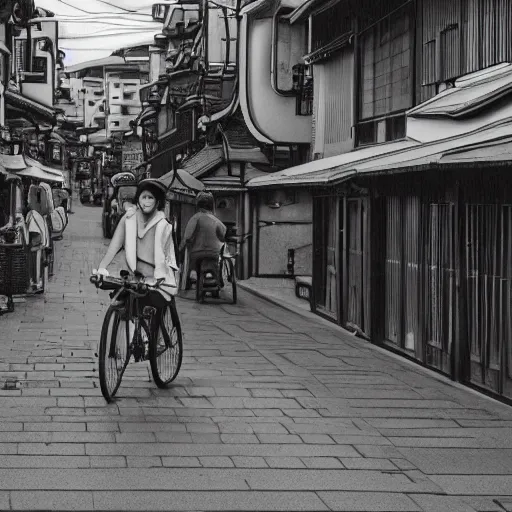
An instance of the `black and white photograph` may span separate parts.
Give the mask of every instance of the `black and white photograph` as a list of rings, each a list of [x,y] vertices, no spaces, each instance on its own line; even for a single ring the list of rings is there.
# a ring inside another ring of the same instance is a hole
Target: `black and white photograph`
[[[275,512],[512,512],[512,0],[0,0],[0,511]]]

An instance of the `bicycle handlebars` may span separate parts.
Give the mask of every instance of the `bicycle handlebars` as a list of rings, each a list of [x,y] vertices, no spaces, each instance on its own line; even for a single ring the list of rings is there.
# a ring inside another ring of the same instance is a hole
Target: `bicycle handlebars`
[[[94,274],[90,278],[90,282],[100,289],[112,289],[123,288],[130,293],[141,296],[146,295],[153,287],[139,280],[129,280],[128,277],[124,278],[118,278]]]

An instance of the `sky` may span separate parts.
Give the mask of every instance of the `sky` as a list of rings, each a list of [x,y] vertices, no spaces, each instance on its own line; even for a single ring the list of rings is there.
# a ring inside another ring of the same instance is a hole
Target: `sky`
[[[111,54],[116,49],[154,43],[154,35],[161,33],[162,24],[153,20],[151,14],[153,4],[156,0],[36,0],[36,6],[54,12],[59,23],[59,49],[65,52],[64,65],[68,66],[91,60],[105,57]],[[158,0],[159,3],[174,3],[170,0]]]

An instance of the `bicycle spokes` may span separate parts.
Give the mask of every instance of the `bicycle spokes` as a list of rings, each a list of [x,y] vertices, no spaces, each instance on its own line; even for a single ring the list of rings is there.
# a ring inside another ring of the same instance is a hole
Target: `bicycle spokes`
[[[99,368],[100,386],[103,394],[109,402],[117,391],[129,359],[129,345],[128,338],[129,334],[128,323],[119,310],[111,307],[106,314],[101,334],[99,352]]]
[[[163,312],[161,313],[156,331],[154,335],[150,357],[151,368],[155,382],[160,387],[164,387],[174,379],[178,373],[181,365],[182,355],[182,346],[181,331],[177,314],[174,309],[174,302],[173,305],[165,308]]]

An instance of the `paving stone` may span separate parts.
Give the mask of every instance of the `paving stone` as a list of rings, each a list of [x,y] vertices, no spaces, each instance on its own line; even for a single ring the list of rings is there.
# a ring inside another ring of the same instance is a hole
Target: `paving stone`
[[[53,456],[47,455],[43,456],[35,455],[3,455],[0,458],[0,468],[89,468],[90,466],[89,457],[83,456]]]
[[[129,467],[141,468],[162,467],[162,458],[155,456],[151,457],[147,457],[141,456],[142,457],[131,456],[126,457],[127,465]]]
[[[313,444],[334,444],[334,442],[333,438],[327,435],[321,434],[304,434],[300,436],[300,437],[304,443]]]
[[[491,494],[505,496],[512,496],[512,477],[509,475],[432,475],[428,477],[433,483],[437,484],[443,488],[448,495],[487,495]]]
[[[383,458],[387,459],[392,458],[399,458],[402,456],[401,451],[396,448],[392,446],[361,445],[355,443],[354,447],[360,455],[364,457],[375,458]]]
[[[338,458],[331,457],[302,457],[301,459],[304,464],[307,468],[318,469],[343,469],[343,465]]]
[[[234,467],[232,460],[228,457],[199,457],[199,460],[202,466],[206,468],[208,467],[211,468],[219,468]]]
[[[64,422],[38,422],[36,423],[24,423],[23,427],[25,432],[84,432],[86,429],[86,423]]]
[[[19,422],[0,422],[0,432],[16,432],[23,431],[23,423]]]
[[[23,492],[15,491],[11,492],[10,497],[12,510],[94,510],[93,492],[61,491],[38,491],[28,490]]]
[[[14,455],[18,453],[18,445],[15,443],[0,443],[0,454],[3,455]]]
[[[18,447],[17,453],[21,455],[85,455],[85,445],[80,443],[20,443]]]
[[[221,434],[220,436],[222,443],[233,444],[237,444],[241,443],[246,444],[259,444],[260,442],[257,436],[250,434],[240,434],[230,433],[228,434]]]
[[[120,432],[120,427],[119,423],[95,423],[89,422],[84,424],[88,432]]]
[[[299,457],[266,457],[265,460],[269,466],[269,467],[274,468],[285,468],[290,469],[301,468],[305,468],[306,466]]]
[[[284,409],[301,408],[300,404],[293,399],[277,398],[250,398],[228,397],[230,398],[222,397],[214,397],[209,400],[215,408],[221,408],[225,409],[234,408],[263,409]]]
[[[123,468],[127,466],[127,463],[125,457],[119,456],[91,456],[90,459],[90,468]]]
[[[480,512],[504,512],[504,508],[500,505],[502,497],[487,496],[483,497],[475,496],[457,496],[458,499],[463,502],[466,503],[471,507]]]
[[[226,510],[253,511],[257,510],[274,511],[303,511],[311,510],[320,511],[329,510],[316,494],[307,492],[294,493],[286,492],[224,492],[220,493],[204,492],[189,493],[185,492],[154,492],[148,495],[134,492],[125,492],[113,493],[94,491],[94,504],[100,510],[160,510],[164,511],[175,510],[181,511],[186,510],[202,510],[219,511]]]
[[[247,389],[235,388],[215,387],[215,393],[217,397],[249,397],[250,393]]]
[[[232,459],[236,467],[241,468],[264,468],[269,467],[264,457],[237,456],[233,456]]]
[[[152,443],[156,442],[156,435],[152,432],[131,432],[127,433],[115,433],[115,442],[120,443]]]
[[[340,458],[341,463],[348,469],[373,470],[388,470],[392,471],[396,469],[396,467],[390,460],[379,458]]]
[[[440,511],[447,512],[476,512],[475,509],[468,504],[463,502],[457,498],[449,496],[441,496],[426,494],[416,494],[409,497],[419,505],[424,512],[436,512]]]
[[[110,444],[106,443],[98,444],[86,444],[86,455],[142,455],[149,456],[153,455],[186,456],[255,456],[259,457],[272,456],[324,456],[347,457],[358,457],[359,453],[352,446],[342,445],[270,444],[197,444],[166,442],[142,444],[122,443]]]
[[[258,434],[257,437],[261,443],[291,444],[300,443],[304,442],[301,437],[295,435],[279,434]]]
[[[9,510],[11,509],[10,504],[10,493],[6,492],[0,492],[0,510]]]
[[[405,458],[423,472],[427,474],[489,474],[512,474],[512,450],[489,450],[467,449],[424,449],[407,449],[400,449],[400,451]]]
[[[181,457],[162,457],[162,465],[165,467],[202,467],[201,463],[197,457],[188,457],[185,456]]]
[[[367,512],[413,512],[423,510],[407,496],[401,494],[376,492],[372,493],[356,492],[319,492],[318,495],[323,502],[332,510],[343,512],[354,512],[358,511]]]
[[[119,427],[120,431],[124,433],[129,432],[179,432],[186,433],[187,425],[177,423],[161,422],[148,422],[143,423],[139,422],[129,423],[119,423]]]

